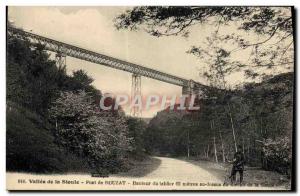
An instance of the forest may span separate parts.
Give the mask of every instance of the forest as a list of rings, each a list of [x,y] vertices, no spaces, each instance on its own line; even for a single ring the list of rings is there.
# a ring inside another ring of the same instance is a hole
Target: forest
[[[167,110],[159,112],[150,122],[145,133],[145,148],[151,153],[164,156],[187,157],[222,163],[232,160],[234,152],[237,150],[237,146],[241,146],[248,166],[261,167],[267,170],[277,171],[286,175],[290,175],[292,159],[292,141],[293,119],[293,73],[286,73],[267,80],[260,83],[252,83],[248,84],[242,88],[232,91],[221,91],[218,89],[213,89],[210,96],[217,97],[217,99],[201,101],[201,108],[199,112],[184,112]]]
[[[93,79],[83,70],[74,71],[71,75],[66,74],[66,67],[60,67],[50,58],[50,54],[40,45],[33,47],[27,39],[17,39],[8,35],[7,40],[7,96],[7,118],[6,163],[8,171],[45,173],[80,172],[107,174],[127,170],[131,165],[131,160],[143,159],[145,155],[139,146],[141,142],[136,131],[143,123],[138,120],[125,115],[121,108],[116,111],[101,111],[98,103],[102,93],[92,85]]]
[[[218,99],[206,100],[200,100],[201,111],[190,112],[167,110],[159,112],[148,124],[141,120],[126,116],[121,108],[117,111],[101,111],[96,104],[101,92],[91,85],[93,80],[82,70],[75,71],[71,76],[66,74],[66,68],[58,67],[41,46],[33,48],[26,42],[11,37],[8,41],[7,66],[7,170],[12,171],[41,172],[88,172],[113,173],[128,169],[130,165],[130,159],[141,160],[147,155],[154,155],[178,157],[184,156],[219,162],[225,162],[232,158],[234,152],[238,145],[242,145],[247,165],[263,167],[268,170],[274,170],[281,173],[290,174],[292,155],[293,103],[293,93],[294,73],[281,74],[260,83],[250,83],[239,89],[228,91],[221,90],[217,88],[210,88],[209,95]]]
[[[293,125],[294,113],[293,103],[294,95],[294,41],[293,37],[294,17],[294,7],[206,6],[138,6],[128,9],[115,18],[115,25],[118,30],[142,32],[157,38],[177,37],[179,39],[189,40],[192,44],[186,52],[199,60],[199,77],[204,78],[209,88],[200,101],[200,112],[189,113],[165,111],[161,111],[150,122],[145,133],[145,147],[148,152],[169,156],[176,156],[195,157],[216,162],[226,162],[232,159],[234,153],[240,145],[247,159],[245,164],[279,172],[291,176],[292,160],[292,140],[294,129]],[[236,80],[241,79],[239,84],[232,85],[232,79]],[[211,34],[205,35],[201,33],[209,28]],[[201,42],[192,38],[204,36]],[[191,68],[187,65],[183,65],[187,69]]]

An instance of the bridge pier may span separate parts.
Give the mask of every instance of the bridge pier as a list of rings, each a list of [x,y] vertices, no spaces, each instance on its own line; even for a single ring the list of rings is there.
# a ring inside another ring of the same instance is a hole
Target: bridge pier
[[[182,88],[182,95],[186,95],[187,97],[185,101],[185,107],[189,107],[191,100],[191,96],[194,95],[195,97],[194,107],[195,106],[199,106],[199,101],[202,97],[203,99],[203,93],[201,89],[194,84],[196,84],[193,80],[189,80]]]
[[[194,84],[193,80],[189,80],[182,88],[182,95],[187,96],[186,100],[185,98],[185,102],[184,106],[187,107],[189,106],[191,97],[194,93],[193,91],[194,85]]]
[[[55,58],[56,64],[59,70],[65,72],[66,72],[66,55],[60,52],[58,52],[57,54],[56,52]]]
[[[132,79],[131,96],[131,103],[132,101],[132,100],[139,96],[141,97],[141,75],[139,75],[135,73],[133,73],[132,75]],[[135,117],[141,117],[142,113],[142,111],[140,107],[138,106],[134,106],[132,107],[131,108],[131,115]]]

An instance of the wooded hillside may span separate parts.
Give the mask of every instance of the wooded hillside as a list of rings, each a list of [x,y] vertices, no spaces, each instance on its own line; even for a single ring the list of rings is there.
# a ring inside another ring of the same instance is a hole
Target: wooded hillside
[[[126,117],[121,108],[117,111],[101,111],[98,105],[102,93],[92,85],[93,79],[83,70],[74,71],[71,75],[66,74],[66,67],[58,67],[41,45],[33,47],[26,38],[22,40],[7,36],[7,140],[7,163],[7,171],[44,172],[96,172],[102,174],[114,173],[128,168],[130,158],[134,157],[143,158],[143,151],[136,147],[139,143],[135,133],[138,125],[131,122],[130,117]]]
[[[224,162],[231,159],[238,145],[241,145],[246,157],[246,164],[253,166],[260,166],[266,169],[280,171],[278,172],[289,174],[291,165],[292,153],[293,111],[293,93],[294,73],[285,73],[259,83],[251,83],[246,85],[242,88],[232,91],[228,91],[215,89],[210,91],[210,97],[217,97],[217,99],[201,100],[201,108],[199,112],[187,113],[176,111],[163,111],[159,113],[150,121],[145,138],[147,151],[152,153],[173,156],[194,156],[203,159],[207,159],[219,162]]]

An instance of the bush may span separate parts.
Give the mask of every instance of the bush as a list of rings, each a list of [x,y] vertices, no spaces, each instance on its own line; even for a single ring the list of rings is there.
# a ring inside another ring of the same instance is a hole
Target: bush
[[[72,154],[68,153],[65,149],[59,146],[55,142],[55,138],[45,123],[42,117],[33,112],[9,102],[7,103],[7,138],[6,142],[7,148],[6,152],[7,156],[6,165],[8,171],[17,171],[42,173],[59,172],[63,172],[84,171],[88,170],[87,164],[81,159]]]
[[[266,169],[271,170],[275,170],[281,173],[285,174],[290,175],[291,164],[292,160],[292,155],[291,142],[289,137],[281,137],[283,138],[278,138],[273,140],[271,139],[267,139],[263,147],[263,151],[265,159],[265,161],[263,167]]]
[[[124,116],[105,111],[100,111],[96,105],[90,101],[90,96],[84,91],[79,91],[76,93],[68,91],[66,92],[61,92],[60,96],[53,104],[49,111],[51,121],[57,125],[54,131],[59,143],[64,146],[70,151],[80,156],[84,156],[89,163],[90,167],[97,171],[95,172],[102,173],[101,170],[106,170],[112,173],[119,171],[119,169],[123,167],[124,161],[128,155],[128,152],[131,151],[131,138],[128,137],[128,130]]]

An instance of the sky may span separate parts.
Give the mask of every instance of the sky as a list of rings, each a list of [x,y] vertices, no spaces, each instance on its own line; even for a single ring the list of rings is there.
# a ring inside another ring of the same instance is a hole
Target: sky
[[[216,30],[214,27],[206,25],[199,26],[191,30],[191,36],[188,38],[178,36],[162,37],[159,38],[151,36],[143,31],[136,31],[117,30],[114,26],[114,18],[119,14],[125,11],[129,7],[8,7],[8,18],[16,26],[28,31],[60,41],[74,45],[103,54],[164,72],[187,79],[191,79],[206,84],[205,80],[199,76],[199,72],[204,66],[200,60],[186,52],[193,45],[202,43],[206,37]],[[130,73],[69,57],[67,57],[67,73],[71,74],[75,70],[84,69],[94,80],[93,85],[104,93],[121,94],[119,93],[131,95],[131,75]],[[181,95],[181,87],[142,77],[142,91],[143,97],[150,94],[163,95]],[[142,112],[142,117],[153,117],[160,107],[156,107]],[[243,75],[239,74],[229,78],[229,83],[236,84],[244,80]],[[124,107],[126,114],[130,113],[129,108]],[[225,27],[224,31],[228,30]]]

